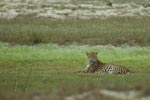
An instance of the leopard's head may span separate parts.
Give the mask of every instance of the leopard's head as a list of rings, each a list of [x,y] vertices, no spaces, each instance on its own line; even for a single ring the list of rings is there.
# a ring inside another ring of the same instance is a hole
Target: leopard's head
[[[97,62],[97,57],[98,53],[96,52],[88,52],[90,53],[86,52],[88,59],[88,64],[93,65]]]

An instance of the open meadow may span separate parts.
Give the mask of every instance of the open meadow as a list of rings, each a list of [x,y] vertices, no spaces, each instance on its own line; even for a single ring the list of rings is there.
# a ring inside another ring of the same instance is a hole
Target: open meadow
[[[84,45],[80,46],[72,45],[64,46],[60,46],[52,44],[41,44],[34,46],[13,46],[6,44],[0,43],[0,77],[1,75],[0,82],[0,88],[3,90],[20,91],[27,92],[35,90],[42,91],[48,91],[48,94],[53,95],[51,94],[55,95],[49,98],[53,99],[54,98],[59,100],[64,97],[70,95],[86,91],[98,89],[102,89],[125,90],[131,89],[138,90],[142,90],[144,94],[149,95],[150,83],[150,78],[149,80],[150,72],[149,66],[150,64],[150,52],[149,47],[128,47],[130,46],[115,47],[110,45],[106,46],[92,46]],[[136,73],[133,75],[111,75],[89,74],[81,74],[76,72],[86,67],[87,59],[85,52],[87,51],[98,51],[99,53],[98,57],[101,61],[106,62],[122,65],[129,66],[127,67]]]
[[[150,33],[150,4],[149,0],[99,0],[42,0],[1,0],[0,3],[0,100],[150,100]],[[127,66],[135,74],[123,75],[113,75],[90,73],[77,73],[86,67],[88,59],[86,53],[91,51],[98,52],[98,58],[103,62],[110,63],[123,66]]]

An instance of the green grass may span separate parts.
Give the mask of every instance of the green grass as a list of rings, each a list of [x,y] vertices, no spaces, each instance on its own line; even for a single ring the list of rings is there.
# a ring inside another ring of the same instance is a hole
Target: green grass
[[[0,46],[0,89],[16,90],[27,91],[36,89],[41,90],[64,89],[67,90],[66,94],[70,93],[76,93],[80,91],[99,88],[123,89],[127,89],[139,87],[143,89],[150,88],[149,84],[150,84],[149,74],[150,72],[149,68],[150,64],[149,59],[150,61],[150,52],[148,47],[134,47],[124,46],[120,47],[108,46],[78,46],[74,45],[64,46],[60,46],[52,44],[42,44],[34,46],[13,46],[6,44],[1,43]],[[99,53],[98,57],[101,61],[121,65],[127,66],[131,70],[136,73],[133,75],[110,75],[88,74],[80,74],[75,72],[82,69],[86,66],[87,60],[85,52],[87,51],[98,51]]]
[[[120,45],[124,44],[133,45],[148,46],[150,43],[150,35],[149,31],[150,31],[149,25],[150,27],[150,22],[149,17],[110,17],[106,19],[92,19],[88,20],[74,19],[59,20],[55,19],[43,18],[36,18],[31,16],[27,16],[21,17],[21,16],[11,20],[0,19],[0,41],[8,42],[14,44],[30,44],[47,43],[68,44],[76,43],[81,44],[88,44],[95,45],[99,44],[104,45],[110,44],[115,45]]]
[[[134,89],[138,89],[142,90],[146,94],[150,95],[149,91],[150,89],[150,68],[149,70],[150,62],[150,27],[150,17],[143,16],[139,17],[117,17],[101,18],[85,20],[76,18],[70,18],[63,20],[47,18],[36,18],[31,15],[27,16],[19,16],[16,18],[8,20],[6,19],[0,19],[0,88],[0,100],[8,100],[4,98],[7,97],[13,97],[9,100],[13,100],[14,96],[17,97],[16,100],[25,100],[25,98],[28,100],[34,95],[41,95],[47,98],[46,100],[62,100],[62,98],[75,94],[82,93],[93,90],[102,89],[124,90]],[[91,74],[87,74],[75,73],[78,71],[84,69],[87,63],[86,51],[94,51],[99,52],[98,58],[103,62],[111,63],[119,65],[126,66],[136,74],[133,75],[109,75]],[[138,0],[111,0],[112,4],[127,3],[133,3],[141,5],[144,1],[145,3],[148,1]],[[87,3],[96,5],[100,5],[101,1],[105,4],[110,0],[100,0],[100,3],[94,2],[91,0],[72,0],[71,3],[76,4]],[[65,4],[57,3],[62,5],[58,7],[54,5],[43,5],[42,8],[49,6],[59,9],[65,9]],[[100,97],[103,100],[112,100],[113,98],[104,97],[96,94],[95,100],[99,100]],[[36,5],[29,5],[28,8],[35,8],[38,6]],[[2,3],[0,6],[3,7],[5,4]],[[13,96],[10,94],[14,92]]]

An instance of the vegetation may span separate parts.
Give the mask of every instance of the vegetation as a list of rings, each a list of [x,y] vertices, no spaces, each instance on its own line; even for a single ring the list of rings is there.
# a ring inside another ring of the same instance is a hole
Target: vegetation
[[[31,16],[21,16],[11,20],[0,19],[0,41],[12,43],[10,44],[30,44],[47,43],[68,44],[76,43],[79,44],[103,45],[111,44],[114,45],[122,45],[122,44],[146,46],[150,45],[150,35],[149,31],[150,31],[149,25],[150,27],[150,22],[149,17],[110,17],[106,19],[92,19],[88,20],[74,19],[69,19],[61,20],[57,19],[41,18],[35,18]]]
[[[61,100],[69,96],[80,94],[91,91],[95,94],[90,95],[86,100],[90,100],[94,98],[93,100],[111,100],[117,100],[114,98],[106,97],[97,93],[98,90],[106,89],[110,90],[110,89],[118,91],[138,90],[142,91],[139,97],[150,95],[149,90],[150,92],[150,68],[149,70],[150,62],[150,29],[149,4],[147,0],[99,0],[101,1],[93,0],[62,0],[54,2],[51,0],[39,1],[41,0],[31,0],[26,2],[26,0],[16,1],[2,0],[0,3],[0,100]],[[99,52],[98,58],[103,62],[116,64],[128,67],[132,71],[136,73],[132,75],[112,75],[90,74],[77,73],[77,71],[84,69],[87,63],[87,58],[85,52],[94,51]],[[98,13],[98,14],[104,11],[108,12],[109,18],[106,14],[107,19],[102,15],[98,19],[98,15],[92,15],[98,12],[96,11],[103,11]],[[42,14],[49,14],[44,17],[36,17]],[[89,16],[87,15],[88,20],[86,17],[87,11],[89,11]],[[110,13],[115,13],[113,17]],[[74,14],[72,17],[68,14]],[[57,19],[58,15],[61,19]],[[66,19],[62,19],[64,15]],[[84,13],[80,15],[81,12],[85,12]],[[67,11],[68,9],[71,13]]]
[[[131,47],[124,45],[119,47],[115,47],[110,45],[106,46],[92,46],[84,45],[80,46],[74,45],[63,46],[65,45],[60,46],[52,44],[41,44],[33,46],[20,46],[18,45],[14,46],[5,43],[1,43],[0,46],[0,86],[1,90],[24,91],[28,93],[33,90],[48,91],[52,96],[51,98],[56,96],[58,100],[63,97],[67,95],[71,95],[77,93],[81,93],[82,91],[86,91],[92,89],[106,88],[111,89],[121,90],[134,89],[140,88],[144,91],[149,91],[150,85],[149,87],[150,81],[149,76],[150,71],[149,69],[150,61],[149,63],[150,58],[150,54],[149,47]],[[82,69],[86,66],[87,60],[85,52],[88,51],[95,51],[99,52],[98,58],[102,61],[120,65],[124,65],[136,73],[133,75],[110,75],[88,74],[81,74],[76,72]],[[58,97],[59,93],[62,96]]]

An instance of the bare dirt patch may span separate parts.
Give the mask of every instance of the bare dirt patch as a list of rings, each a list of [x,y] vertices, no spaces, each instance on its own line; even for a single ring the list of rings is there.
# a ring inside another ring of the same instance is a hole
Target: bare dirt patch
[[[19,0],[12,0],[14,1],[8,0],[4,0],[0,1],[0,18],[5,18],[10,19],[20,15],[30,15],[32,14],[37,17],[47,17],[59,19],[62,19],[70,17],[77,18],[81,18],[86,19],[103,17],[116,16],[150,16],[150,8],[147,3],[142,4],[128,3],[118,3],[108,2],[108,3],[100,1],[87,1],[75,3],[73,1],[69,0],[43,0],[45,1],[37,0],[25,0],[27,1]],[[148,5],[145,5],[146,4]]]
[[[65,100],[84,100],[88,98],[88,100],[94,100],[96,96],[99,96],[97,95],[107,97],[117,100],[115,99],[119,100],[117,99],[122,100],[150,100],[150,96],[143,96],[143,95],[142,91],[133,90],[125,91],[119,91],[111,90],[103,89],[99,89],[101,90],[90,91],[75,95],[70,96],[65,98]],[[92,99],[89,99],[90,98]]]

